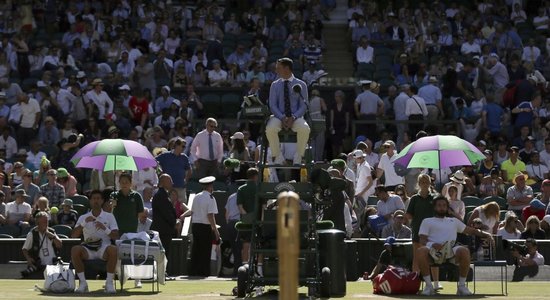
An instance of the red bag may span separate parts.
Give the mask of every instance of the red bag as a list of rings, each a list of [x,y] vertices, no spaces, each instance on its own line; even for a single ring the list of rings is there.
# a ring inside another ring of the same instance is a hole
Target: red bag
[[[520,81],[521,80],[517,80],[517,81],[509,83],[506,87],[507,88],[504,93],[503,95],[502,102],[503,107],[507,107],[512,109],[517,106],[517,101],[516,97],[518,85]],[[498,98],[497,100],[496,98],[497,102],[498,104]]]
[[[403,268],[391,266],[389,266],[384,273],[378,275],[372,280],[373,286],[373,290],[375,294],[416,294],[419,290],[421,283],[420,277],[418,273],[409,271]]]

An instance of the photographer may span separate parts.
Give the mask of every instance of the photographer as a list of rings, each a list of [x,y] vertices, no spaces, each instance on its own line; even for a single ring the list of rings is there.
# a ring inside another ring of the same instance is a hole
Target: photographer
[[[22,248],[23,254],[27,261],[28,268],[21,272],[23,278],[29,277],[32,273],[43,271],[46,265],[50,265],[56,263],[62,244],[62,242],[52,228],[48,227],[48,214],[45,212],[38,212],[35,217],[36,227],[27,234],[25,242]]]
[[[512,256],[515,258],[516,269],[514,271],[513,277],[512,281],[522,281],[525,276],[534,277],[538,272],[538,267],[544,264],[544,257],[538,252],[537,241],[534,239],[530,238],[525,241],[525,247],[513,244],[511,251]]]

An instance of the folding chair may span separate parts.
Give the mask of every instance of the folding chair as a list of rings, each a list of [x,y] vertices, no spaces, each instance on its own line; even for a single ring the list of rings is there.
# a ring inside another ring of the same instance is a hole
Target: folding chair
[[[473,294],[476,294],[476,267],[500,267],[501,295],[506,296],[508,295],[507,284],[507,262],[504,260],[496,260],[496,255],[493,242],[489,247],[489,260],[479,261],[473,261],[473,277],[474,289]],[[500,237],[496,237],[497,239]]]

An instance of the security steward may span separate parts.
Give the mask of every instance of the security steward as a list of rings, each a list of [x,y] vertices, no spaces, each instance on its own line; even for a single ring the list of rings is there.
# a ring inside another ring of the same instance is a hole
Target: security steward
[[[192,226],[193,242],[191,254],[191,264],[190,275],[195,276],[208,277],[210,274],[210,260],[213,241],[219,241],[220,237],[216,224],[215,216],[218,212],[216,200],[212,194],[213,190],[213,183],[215,180],[215,176],[209,176],[198,180],[203,187],[203,191],[195,196],[192,208],[193,213],[192,218]]]
[[[27,235],[24,243],[22,249],[23,254],[27,262],[27,269],[21,272],[23,278],[27,278],[33,273],[43,271],[46,265],[50,265],[56,263],[62,246],[62,242],[53,229],[48,226],[48,215],[44,212],[38,212],[35,217],[36,227],[31,230]]]

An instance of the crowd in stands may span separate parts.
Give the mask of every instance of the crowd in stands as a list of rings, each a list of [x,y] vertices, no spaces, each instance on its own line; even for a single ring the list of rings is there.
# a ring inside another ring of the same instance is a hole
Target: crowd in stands
[[[0,222],[3,233],[18,237],[26,235],[36,216],[47,217],[50,223],[75,227],[88,208],[77,199],[91,189],[104,192],[104,211],[113,211],[111,192],[123,181],[127,193],[136,191],[144,206],[136,214],[141,229],[151,228],[155,195],[162,172],[174,181],[163,185],[176,212],[176,229],[181,230],[183,219],[192,213],[186,205],[188,192],[197,179],[213,175],[232,193],[238,179],[246,179],[247,168],[261,158],[257,128],[243,126],[236,131],[219,121],[195,88],[242,88],[242,95],[256,95],[267,101],[270,83],[277,79],[275,63],[282,55],[293,60],[293,73],[311,86],[323,75],[323,52],[331,47],[323,42],[323,21],[334,6],[333,1],[311,1],[307,4],[282,1],[228,1],[225,6],[215,1],[122,1],[5,1],[0,7],[3,21],[0,25],[0,171]],[[310,93],[310,117],[326,121],[326,129],[313,139],[314,160],[330,162],[332,175],[347,179],[346,224],[335,224],[351,237],[368,236],[411,238],[417,243],[420,224],[433,208],[421,202],[440,193],[449,200],[450,216],[507,239],[550,238],[550,136],[549,87],[545,78],[550,78],[550,1],[489,1],[453,2],[433,1],[392,3],[350,0],[348,12],[350,43],[360,87],[355,99],[348,99],[341,89],[325,100],[315,88]],[[412,169],[401,173],[392,161],[397,152],[421,136],[439,134],[459,135],[479,148],[487,157],[476,165],[438,170]],[[88,171],[76,168],[70,158],[85,144],[106,138],[123,138],[143,143],[158,160],[160,166],[132,173]],[[291,161],[297,146],[282,142],[282,156]],[[273,170],[261,176],[269,181],[283,181],[286,175]],[[351,136],[353,120],[365,120],[356,127],[356,136]],[[236,201],[225,212],[238,212]]]

